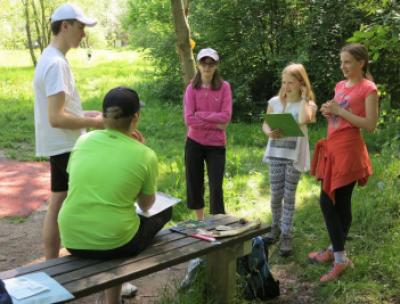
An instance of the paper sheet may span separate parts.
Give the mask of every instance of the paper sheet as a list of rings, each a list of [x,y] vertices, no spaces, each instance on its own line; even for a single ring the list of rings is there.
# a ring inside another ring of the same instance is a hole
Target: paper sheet
[[[13,304],[28,304],[51,303],[57,303],[75,298],[72,294],[62,286],[55,280],[43,272],[36,272],[4,280],[6,289],[12,298]]]
[[[49,288],[44,285],[34,281],[28,278],[22,276],[20,277],[12,278],[6,281],[6,284],[7,290],[11,296],[12,296],[18,300],[26,298],[40,293],[49,290]]]
[[[161,212],[169,207],[173,206],[181,201],[181,199],[170,196],[164,193],[158,192],[157,191],[155,201],[152,207],[146,212],[142,211],[138,205],[139,204],[135,203],[137,213],[146,217],[150,217]]]

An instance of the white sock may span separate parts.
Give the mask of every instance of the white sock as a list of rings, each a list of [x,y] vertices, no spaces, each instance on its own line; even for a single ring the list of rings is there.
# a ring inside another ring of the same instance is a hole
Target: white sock
[[[346,253],[345,251],[342,251],[338,252],[334,252],[334,257],[335,263],[345,263],[347,260]]]

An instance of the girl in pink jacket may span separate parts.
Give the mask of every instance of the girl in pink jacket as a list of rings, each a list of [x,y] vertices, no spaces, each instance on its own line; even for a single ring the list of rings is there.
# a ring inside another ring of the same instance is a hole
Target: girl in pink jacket
[[[187,138],[185,148],[185,157],[187,192],[187,207],[195,211],[197,219],[202,220],[204,216],[204,163],[206,163],[209,182],[210,198],[210,214],[216,214],[225,213],[222,188],[225,164],[226,128],[231,119],[232,109],[232,95],[229,83],[223,80],[218,71],[219,56],[217,52],[211,48],[201,49],[197,56],[197,72],[194,78],[187,88],[184,97],[184,120],[187,127]]]

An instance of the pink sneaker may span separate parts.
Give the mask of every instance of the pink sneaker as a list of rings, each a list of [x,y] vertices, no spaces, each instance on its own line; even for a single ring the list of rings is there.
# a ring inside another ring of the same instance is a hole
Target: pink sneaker
[[[327,263],[333,261],[334,259],[333,251],[327,248],[318,252],[312,252],[308,254],[308,257],[311,262],[322,263]]]
[[[321,275],[320,282],[326,282],[330,281],[335,280],[349,267],[353,268],[354,267],[352,262],[350,259],[346,259],[348,260],[344,263],[335,263],[333,264],[333,268],[327,273],[322,276]]]

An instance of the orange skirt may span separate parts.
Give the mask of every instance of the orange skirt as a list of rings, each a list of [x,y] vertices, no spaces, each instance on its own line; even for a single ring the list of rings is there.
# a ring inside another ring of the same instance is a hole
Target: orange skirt
[[[311,175],[315,175],[317,179],[322,181],[322,189],[330,198],[335,203],[334,190],[356,181],[361,187],[367,183],[368,177],[372,175],[372,168],[367,149],[359,129],[353,128],[336,132],[329,138],[320,140],[316,143],[310,171]]]

